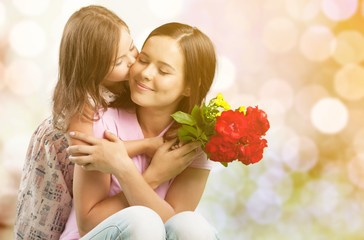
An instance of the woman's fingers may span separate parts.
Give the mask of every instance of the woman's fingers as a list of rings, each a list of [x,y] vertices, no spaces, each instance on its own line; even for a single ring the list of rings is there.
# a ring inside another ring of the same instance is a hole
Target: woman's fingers
[[[182,155],[188,154],[189,153],[193,151],[194,152],[195,152],[194,150],[198,149],[201,145],[201,143],[199,142],[191,142],[189,143],[184,145],[175,150],[175,151],[179,151],[181,154]]]
[[[167,151],[174,145],[175,145],[177,140],[176,138],[165,142],[161,147],[162,148]]]
[[[80,140],[87,143],[91,145],[94,145],[98,143],[99,139],[87,134],[80,132],[75,131],[71,131],[70,133],[69,131],[69,136],[74,139]]]
[[[86,155],[88,156],[76,156],[70,155],[69,158],[70,161],[78,165],[83,166],[89,165],[91,161],[90,156]]]
[[[72,145],[67,148],[67,153],[70,155],[88,155],[93,153],[93,146],[83,145]]]

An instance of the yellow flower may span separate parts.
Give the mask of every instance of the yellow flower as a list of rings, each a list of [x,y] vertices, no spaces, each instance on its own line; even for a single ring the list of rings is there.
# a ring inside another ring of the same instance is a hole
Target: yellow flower
[[[220,93],[219,93],[216,98],[215,101],[216,106],[224,108],[224,110],[230,110],[231,108],[229,104],[225,101],[223,95]]]
[[[244,106],[240,106],[238,109],[239,112],[244,112],[245,115],[246,112],[246,107]]]

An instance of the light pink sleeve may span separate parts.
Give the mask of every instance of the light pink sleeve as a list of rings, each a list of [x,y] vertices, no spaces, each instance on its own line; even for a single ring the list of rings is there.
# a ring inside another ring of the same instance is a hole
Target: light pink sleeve
[[[191,163],[189,167],[204,169],[206,169],[211,170],[213,166],[213,162],[211,160],[207,159],[207,155],[200,149],[198,155],[195,160]]]
[[[118,118],[118,112],[117,110],[112,108],[107,108],[109,109],[105,112],[100,114],[100,119],[94,122],[93,127],[93,133],[95,137],[100,138],[104,138],[104,133],[106,129],[116,135],[118,135],[117,129],[118,129],[116,122]]]

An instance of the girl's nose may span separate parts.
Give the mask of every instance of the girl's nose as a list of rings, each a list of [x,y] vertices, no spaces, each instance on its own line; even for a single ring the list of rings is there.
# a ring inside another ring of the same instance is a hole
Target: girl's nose
[[[128,59],[128,67],[130,67],[134,64],[139,53],[137,49],[135,47],[133,51],[132,51],[127,55]]]

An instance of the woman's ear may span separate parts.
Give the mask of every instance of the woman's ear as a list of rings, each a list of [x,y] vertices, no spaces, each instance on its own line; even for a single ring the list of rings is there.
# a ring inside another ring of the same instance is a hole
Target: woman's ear
[[[183,92],[182,95],[188,97],[190,96],[191,92],[191,88],[190,87],[186,87]]]

